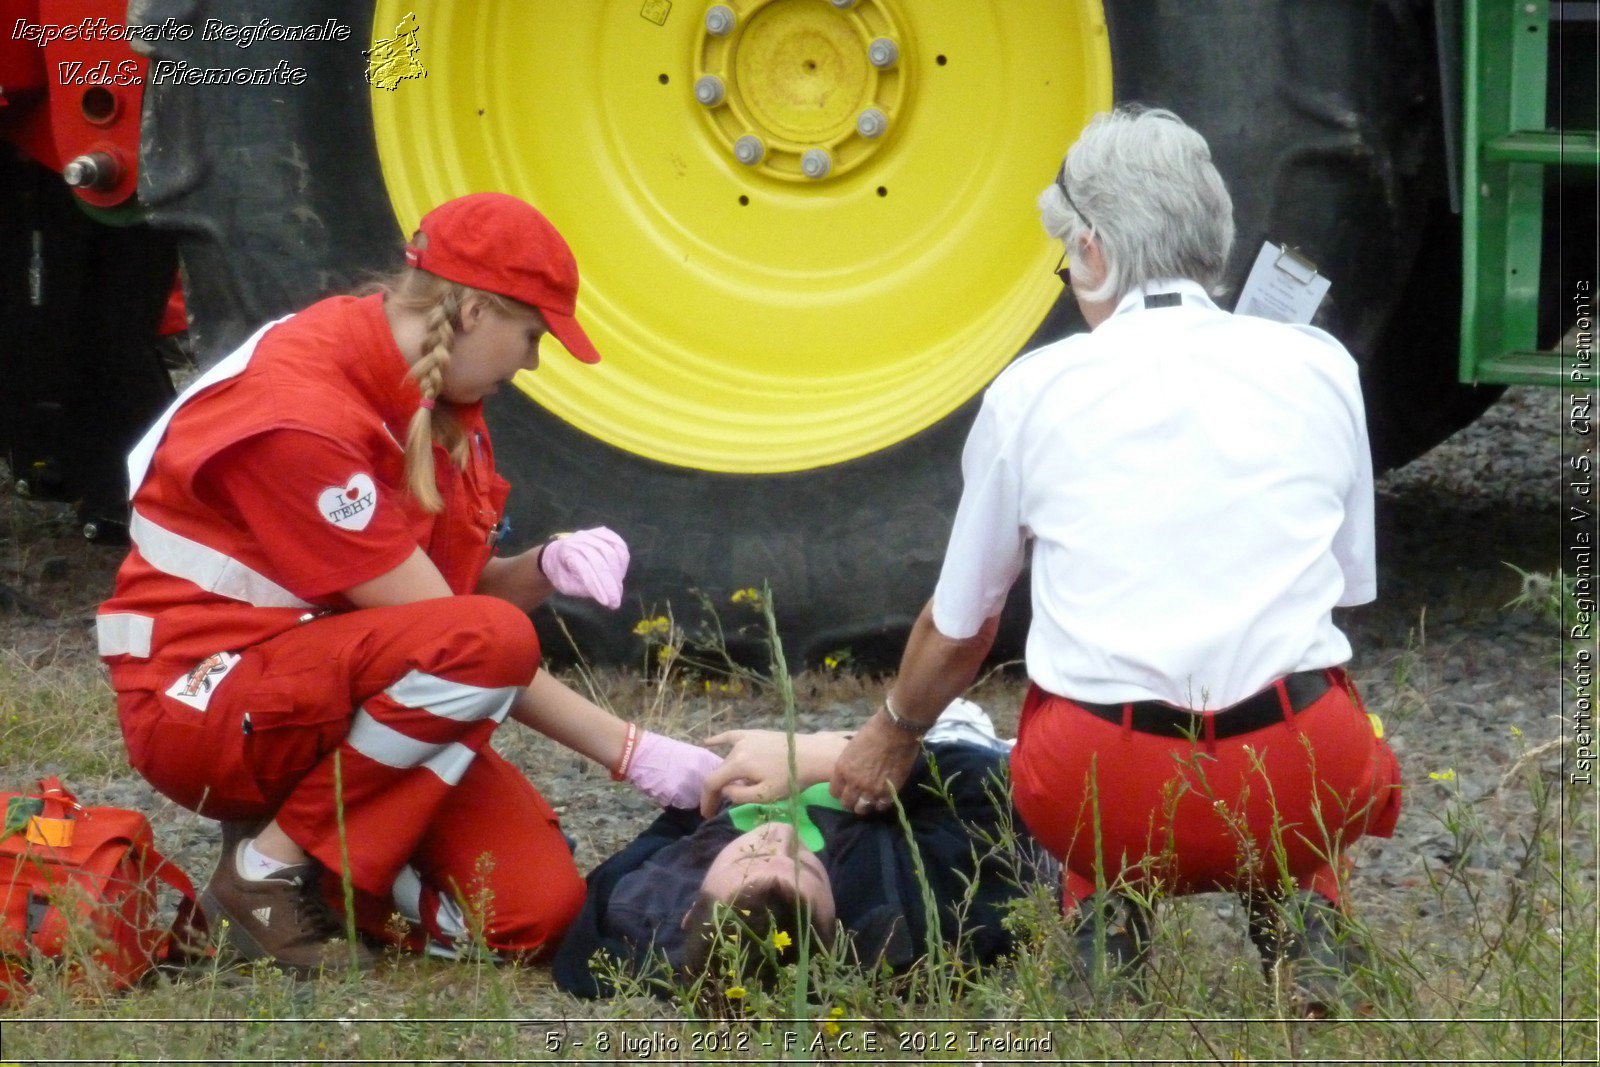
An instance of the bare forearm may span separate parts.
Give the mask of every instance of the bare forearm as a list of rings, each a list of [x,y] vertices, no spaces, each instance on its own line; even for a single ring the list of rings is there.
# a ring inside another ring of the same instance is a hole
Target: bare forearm
[[[620,759],[627,731],[625,722],[591,702],[551,675],[547,670],[540,669],[530,684],[520,692],[510,712],[512,718],[609,769],[615,767]]]
[[[902,718],[918,724],[932,724],[942,710],[969,688],[992,647],[999,621],[998,617],[987,620],[975,636],[958,639],[945,636],[933,625],[931,600],[924,608],[915,623],[890,693],[896,713]]]
[[[540,568],[538,558],[542,545],[511,557],[498,557],[490,559],[484,569],[475,588],[475,592],[503,599],[529,612],[544,602],[554,591],[553,586]]]
[[[843,752],[852,734],[845,732],[828,732],[809,735],[797,735],[795,739],[795,752],[798,787],[802,789],[818,783],[830,781],[839,757]]]
[[[794,776],[790,775],[790,737],[781,731],[763,730],[730,730],[707,739],[706,744],[732,746],[720,767],[706,777],[701,806],[702,813],[710,817],[723,800],[735,803],[770,802],[797,790],[831,780],[838,761],[852,735],[841,732],[793,735]]]
[[[971,638],[957,639],[942,635],[933,624],[931,601],[923,610],[913,628],[898,675],[888,695],[899,719],[914,726],[931,726],[945,707],[969,687],[993,643],[999,618],[991,619]],[[849,809],[861,814],[888,806],[890,795],[904,785],[913,768],[920,743],[919,735],[893,725],[881,707],[862,727],[838,760],[830,791]]]

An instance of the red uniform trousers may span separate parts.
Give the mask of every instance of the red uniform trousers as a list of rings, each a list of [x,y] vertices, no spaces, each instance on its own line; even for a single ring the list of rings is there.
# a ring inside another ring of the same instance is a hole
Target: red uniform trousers
[[[1354,689],[1338,671],[1341,683],[1285,722],[1212,742],[1134,732],[1126,707],[1121,725],[1103,720],[1068,700],[1032,687],[1025,701],[1011,763],[1015,806],[1031,833],[1065,865],[1063,899],[1068,910],[1103,887],[1159,883],[1164,892],[1179,894],[1217,890],[1271,892],[1286,878],[1337,903],[1341,878],[1347,869],[1342,850],[1363,834],[1391,836],[1400,807],[1399,767],[1391,750],[1375,733]]]
[[[538,641],[526,614],[496,597],[462,596],[321,617],[242,652],[201,711],[160,691],[119,692],[119,712],[132,764],[165,795],[202,814],[221,819],[262,820],[275,816],[283,830],[330,871],[323,884],[338,898],[345,853],[363,928],[384,935],[397,877],[408,864],[423,883],[421,923],[430,935],[449,938],[435,921],[438,902],[448,899],[485,919],[484,938],[494,948],[529,952],[555,943],[581,907],[585,891],[552,809],[521,774],[488,747],[489,738],[539,664]]]

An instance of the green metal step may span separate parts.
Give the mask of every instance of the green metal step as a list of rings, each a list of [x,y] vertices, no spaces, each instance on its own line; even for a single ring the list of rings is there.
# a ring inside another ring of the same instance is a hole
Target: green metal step
[[[1480,358],[1477,362],[1478,380],[1486,383],[1587,388],[1600,384],[1600,371],[1592,354],[1581,362],[1576,354],[1520,350]]]
[[[1594,131],[1542,131],[1518,130],[1490,139],[1484,145],[1484,156],[1489,161],[1530,163],[1561,167],[1581,167],[1600,170],[1600,136]]]
[[[1545,0],[1462,0],[1463,68],[1462,238],[1463,289],[1458,380],[1474,384],[1527,384],[1574,388],[1594,387],[1597,380],[1593,360],[1536,350],[1541,293],[1560,281],[1542,274],[1547,192],[1566,196],[1573,180],[1600,175],[1600,137],[1587,117],[1581,129],[1551,129],[1547,79],[1551,63],[1551,16],[1566,24],[1600,8],[1595,5],[1552,5]],[[1566,181],[1550,182],[1553,169]]]

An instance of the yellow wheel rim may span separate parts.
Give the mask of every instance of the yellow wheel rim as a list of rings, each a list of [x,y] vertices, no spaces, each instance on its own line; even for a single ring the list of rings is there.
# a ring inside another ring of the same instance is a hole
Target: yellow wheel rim
[[[597,439],[641,456],[688,468],[749,473],[797,471],[855,459],[916,435],[974,396],[1013,357],[1061,293],[1051,269],[1059,253],[1041,231],[1034,204],[1082,123],[1111,103],[1110,55],[1099,0],[620,0],[614,3],[531,0],[494,4],[378,0],[375,44],[414,11],[415,59],[426,73],[372,91],[379,157],[401,231],[409,233],[429,206],[475,190],[505,190],[540,206],[572,245],[582,270],[579,314],[605,361],[580,366],[548,340],[540,369],[517,383],[536,402]]]

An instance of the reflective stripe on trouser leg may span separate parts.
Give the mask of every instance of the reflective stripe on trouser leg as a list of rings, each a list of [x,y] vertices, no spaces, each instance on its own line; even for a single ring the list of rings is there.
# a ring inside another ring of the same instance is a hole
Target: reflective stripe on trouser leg
[[[518,690],[514,687],[490,688],[469,685],[412,671],[357,713],[353,719],[347,740],[353,750],[384,766],[397,769],[426,768],[450,786],[458,783],[476,750],[439,734],[440,720],[469,727],[488,719],[497,725],[505,719]],[[426,741],[416,733],[439,739]],[[405,723],[400,728],[389,722]]]
[[[508,712],[518,690],[514,687],[478,687],[412,671],[389,689],[368,700],[352,719],[348,734],[337,750],[339,786],[337,804],[342,804],[346,840],[359,839],[362,847],[349,850],[353,881],[366,892],[383,892],[393,880],[390,872],[406,861],[425,827],[416,820],[436,808],[449,788],[459,783],[476,754]],[[279,820],[303,814],[302,801],[319,805],[334,795],[334,757],[324,759],[286,801]],[[324,818],[316,830],[321,848],[300,842],[321,860],[325,851],[341,856],[336,818],[330,827]]]
[[[526,778],[490,746],[478,752],[459,785],[449,790],[415,852],[398,869],[394,884],[378,895],[355,892],[357,924],[368,934],[415,951],[435,951],[431,942],[445,943],[463,925],[492,950],[538,958],[554,947],[581,910],[587,890],[562,833],[556,813]],[[336,910],[343,907],[342,888],[335,880],[324,878],[323,897]],[[392,921],[398,909],[411,927],[405,931]]]
[[[342,630],[351,637],[327,669],[347,676],[347,692],[356,708],[341,739],[309,768],[283,797],[277,819],[287,834],[336,874],[348,863],[350,879],[361,892],[386,899],[401,868],[409,862],[432,825],[455,784],[467,778],[487,742],[539,665],[538,641],[529,618],[513,606],[490,597],[467,596],[355,613],[359,617],[321,627],[327,636],[339,641]],[[331,646],[312,631],[323,624],[313,622],[292,637],[307,659]]]

